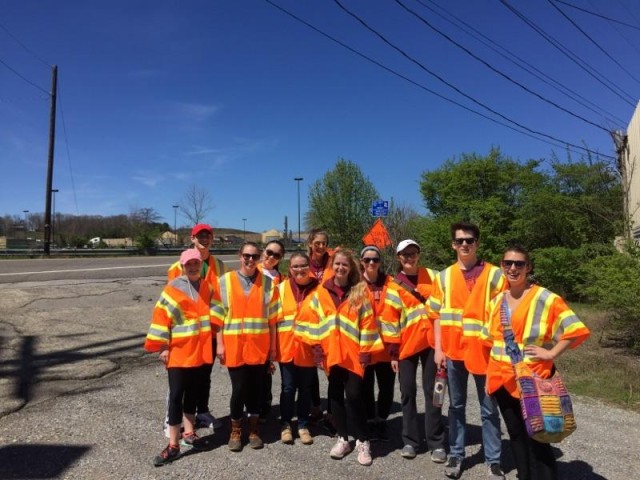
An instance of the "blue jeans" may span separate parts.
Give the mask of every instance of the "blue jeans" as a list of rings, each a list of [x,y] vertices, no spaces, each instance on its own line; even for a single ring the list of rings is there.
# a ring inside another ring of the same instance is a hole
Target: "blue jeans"
[[[290,423],[297,409],[298,428],[306,428],[310,411],[311,405],[313,378],[316,371],[316,367],[305,367],[297,366],[292,362],[280,363],[281,380],[282,382],[280,398],[280,403],[281,421],[284,423]],[[296,390],[298,393],[297,405],[295,400]]]
[[[469,372],[462,361],[447,359],[450,407],[449,405],[449,441],[451,454],[464,459],[465,451],[466,406],[467,400],[467,389]],[[499,413],[494,399],[484,393],[486,375],[473,375],[480,405],[483,445],[486,464],[500,463],[501,449],[501,437]]]

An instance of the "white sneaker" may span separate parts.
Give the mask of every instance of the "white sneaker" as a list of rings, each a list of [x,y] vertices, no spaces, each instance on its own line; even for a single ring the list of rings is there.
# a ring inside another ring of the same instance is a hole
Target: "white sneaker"
[[[330,454],[331,458],[338,459],[342,459],[346,455],[351,452],[352,448],[348,440],[340,437],[339,436],[337,441],[333,448],[331,449]]]
[[[201,428],[207,428],[218,429],[222,428],[222,422],[214,417],[210,412],[205,412],[203,413],[198,413],[196,416],[196,427]]]
[[[356,441],[357,459],[360,464],[364,466],[368,466],[372,464],[372,458],[370,450],[370,441],[365,441],[361,442],[360,440]]]

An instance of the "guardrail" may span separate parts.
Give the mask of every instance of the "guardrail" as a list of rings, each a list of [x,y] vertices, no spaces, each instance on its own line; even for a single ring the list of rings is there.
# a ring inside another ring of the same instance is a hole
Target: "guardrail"
[[[103,248],[99,249],[85,248],[73,248],[51,249],[48,257],[44,253],[43,248],[33,249],[0,249],[0,258],[39,258],[43,257],[50,258],[55,258],[105,256],[173,256],[177,257],[186,248],[182,247],[175,248],[171,247],[161,247],[159,248],[142,250],[137,248]],[[228,248],[212,249],[211,251],[214,255],[235,254],[238,252],[238,247],[233,248]]]

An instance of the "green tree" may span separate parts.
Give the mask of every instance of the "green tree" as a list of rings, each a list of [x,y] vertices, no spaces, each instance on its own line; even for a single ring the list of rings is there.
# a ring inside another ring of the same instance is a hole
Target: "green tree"
[[[326,172],[324,176],[311,185],[308,198],[309,202],[309,208],[305,216],[305,222],[307,229],[316,228],[324,228],[329,234],[333,245],[341,245],[355,248],[362,244],[362,237],[370,227],[371,221],[370,209],[372,202],[379,197],[377,190],[371,181],[364,175],[359,166],[348,160],[339,158],[334,168]]]

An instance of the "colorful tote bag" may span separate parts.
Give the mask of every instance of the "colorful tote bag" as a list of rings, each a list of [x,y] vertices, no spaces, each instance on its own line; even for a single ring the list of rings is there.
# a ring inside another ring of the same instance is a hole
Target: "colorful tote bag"
[[[513,332],[511,328],[509,308],[504,297],[501,307],[500,315],[506,349],[515,371],[516,381],[520,395],[520,406],[527,431],[530,437],[539,442],[546,443],[556,443],[561,441],[577,429],[570,396],[560,375],[557,371],[549,379],[544,379],[537,375],[525,362],[521,351],[515,341]]]

